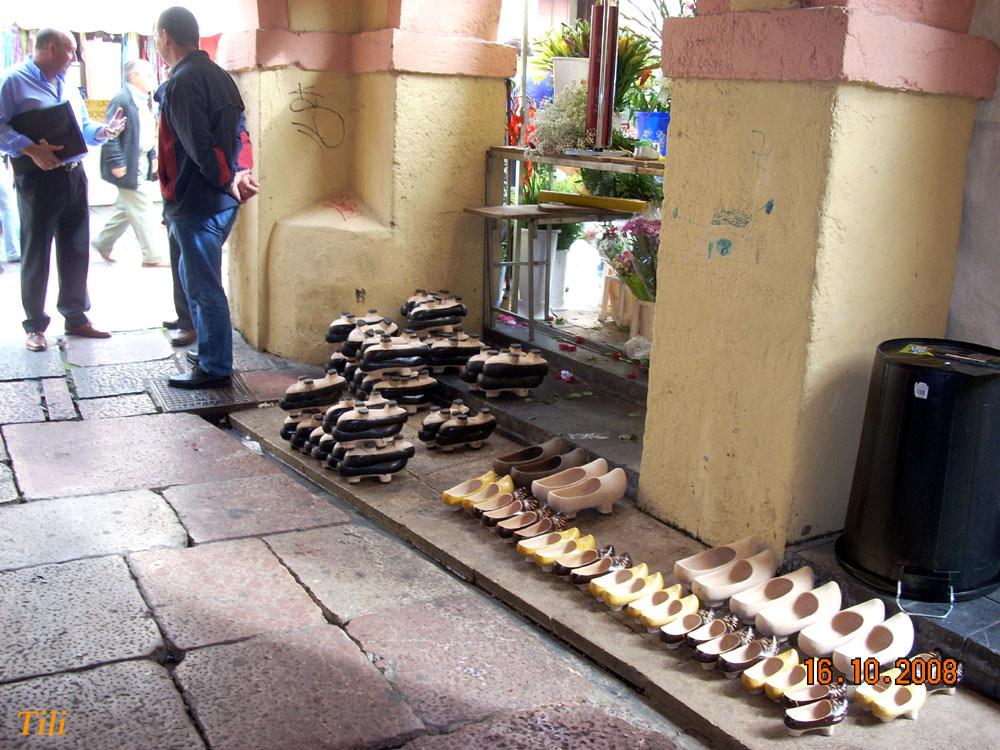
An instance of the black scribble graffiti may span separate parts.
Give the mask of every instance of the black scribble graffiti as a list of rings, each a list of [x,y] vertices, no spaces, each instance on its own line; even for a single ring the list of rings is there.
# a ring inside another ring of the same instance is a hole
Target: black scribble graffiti
[[[759,138],[759,142],[752,151],[754,161],[757,167],[762,170],[766,171],[770,168],[761,163],[761,160],[770,156],[773,152],[773,146],[769,144],[765,132],[755,129],[752,132]]]
[[[300,122],[293,120],[292,124],[297,127],[297,131],[311,138],[320,146],[329,149],[334,149],[342,145],[346,137],[346,127],[344,118],[335,110],[320,103],[325,96],[314,91],[312,86],[303,87],[300,83],[296,89],[288,94],[294,97],[289,105],[290,111],[296,114],[301,113],[309,113],[308,118],[312,122]],[[339,139],[329,137],[331,132],[339,127]]]
[[[717,226],[726,225],[738,228],[746,228],[751,222],[751,216],[741,211],[735,210],[717,210],[711,220],[711,224]]]

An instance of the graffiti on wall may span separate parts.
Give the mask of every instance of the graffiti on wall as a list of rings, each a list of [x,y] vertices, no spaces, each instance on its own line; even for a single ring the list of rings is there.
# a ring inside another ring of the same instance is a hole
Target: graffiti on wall
[[[341,114],[334,109],[323,104],[324,95],[315,91],[313,86],[303,86],[300,82],[295,89],[287,94],[293,98],[289,104],[289,110],[298,117],[292,121],[298,132],[307,136],[323,148],[334,149],[342,145],[346,137],[346,124]]]

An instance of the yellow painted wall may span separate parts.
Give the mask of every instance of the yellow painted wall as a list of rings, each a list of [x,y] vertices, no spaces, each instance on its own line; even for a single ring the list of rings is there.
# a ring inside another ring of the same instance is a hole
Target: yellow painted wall
[[[378,220],[387,225],[392,221],[394,206],[393,174],[396,151],[396,76],[390,73],[374,73],[356,77],[357,132],[355,141],[357,152],[366,156],[353,160],[353,179],[354,191],[372,210]]]
[[[803,374],[814,267],[813,258],[819,227],[818,199],[824,190],[834,87],[796,83],[675,80],[670,155],[666,163],[657,304],[639,499],[641,507],[711,543],[721,543],[754,530],[766,542],[780,546],[791,481],[790,466],[794,450],[792,431]]]
[[[330,352],[323,339],[329,321],[343,310],[364,311],[372,307],[397,318],[399,304],[418,286],[450,289],[465,296],[470,308],[466,329],[478,331],[481,321],[483,221],[462,213],[465,207],[481,205],[484,198],[485,151],[503,139],[504,83],[496,79],[379,73],[351,76],[288,69],[244,74],[238,78],[255,128],[261,193],[251,211],[244,213],[234,238],[241,247],[230,271],[236,324],[254,345],[299,360],[322,363]],[[337,149],[324,148],[302,130],[303,115],[289,110],[299,83],[325,95],[321,103],[342,112],[347,124],[347,141]],[[364,301],[356,299],[356,289],[365,291]]]
[[[361,23],[363,31],[368,31],[386,28],[388,24],[387,13],[388,15],[388,0],[363,0],[362,4],[362,11]]]
[[[362,18],[370,13],[361,7],[369,1],[378,6],[382,0],[321,0],[288,0],[289,28],[293,31],[320,31],[354,33],[362,30]]]
[[[976,107],[975,100],[875,90],[858,86],[839,86],[834,107],[833,154],[816,259],[816,283],[813,291],[812,322],[792,472],[794,479],[787,535],[790,541],[842,529],[850,490],[875,347],[882,341],[895,337],[944,336],[961,221],[966,159]]]
[[[675,80],[670,156],[666,165],[657,308],[639,500],[643,508],[713,544],[753,533],[780,552],[785,542],[841,528],[851,481],[874,346],[893,336],[939,335],[944,331],[959,229],[964,163],[975,107],[974,101],[831,84]]]

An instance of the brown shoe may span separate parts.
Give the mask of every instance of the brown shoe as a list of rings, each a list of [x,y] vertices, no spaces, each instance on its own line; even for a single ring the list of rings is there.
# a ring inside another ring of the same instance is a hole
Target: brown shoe
[[[170,268],[170,263],[160,260],[152,262],[143,262],[142,265],[143,268]]]
[[[26,344],[26,348],[31,351],[38,352],[47,350],[47,343],[43,332],[30,332],[27,337]]]
[[[102,331],[95,329],[91,323],[87,323],[71,328],[66,328],[65,332],[67,336],[76,336],[90,338],[111,338],[111,333]]]
[[[182,347],[187,346],[193,343],[197,340],[196,332],[191,329],[178,329],[170,334],[170,342],[173,347]]]

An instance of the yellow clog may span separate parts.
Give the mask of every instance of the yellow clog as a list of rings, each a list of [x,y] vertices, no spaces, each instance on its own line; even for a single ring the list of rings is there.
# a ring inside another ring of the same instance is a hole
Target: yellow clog
[[[893,685],[881,693],[871,704],[871,713],[884,723],[899,717],[905,717],[916,720],[927,699],[927,690],[924,684],[914,684],[907,685]]]
[[[640,619],[648,612],[661,608],[665,609],[671,601],[679,599],[683,592],[683,585],[676,584],[672,586],[655,591],[628,605],[627,612],[630,616],[636,619]]]
[[[788,670],[780,671],[766,679],[764,686],[765,693],[770,700],[780,702],[784,693],[803,689],[811,684],[807,679],[807,674],[815,672],[815,659],[807,659]],[[813,666],[807,671],[805,664],[809,661],[813,661]]]
[[[616,611],[628,604],[663,588],[663,573],[657,572],[643,577],[638,577],[629,582],[619,586],[608,587],[603,593],[602,597],[606,605]]]
[[[664,606],[656,606],[648,609],[641,614],[641,623],[649,630],[654,632],[664,626],[689,614],[694,614],[698,612],[700,607],[700,601],[695,594],[669,600]]]
[[[571,528],[556,532],[551,532],[540,536],[527,539],[518,542],[516,549],[518,553],[527,558],[529,562],[533,560],[534,554],[539,550],[564,542],[577,539],[580,533],[578,527],[571,527]]]
[[[501,494],[514,492],[513,480],[508,476],[504,476],[490,482],[477,492],[471,493],[459,498],[459,502],[461,507],[471,511],[474,505],[492,499]]]
[[[638,565],[624,570],[615,571],[604,575],[594,579],[589,583],[588,588],[589,592],[597,599],[602,599],[606,587],[611,586],[623,585],[637,577],[645,577],[648,573],[648,567],[644,562]]]
[[[442,500],[448,506],[453,507],[461,505],[463,498],[469,495],[482,491],[485,487],[496,479],[496,474],[491,470],[475,478],[467,480],[442,493]]]
[[[559,559],[571,553],[595,549],[596,545],[596,539],[592,534],[577,539],[562,541],[536,550],[533,556],[534,563],[545,568],[550,568]]]
[[[895,680],[897,679],[901,672],[898,668],[892,668],[879,673],[879,682],[873,684],[865,683],[860,684],[855,691],[853,701],[866,710],[870,710],[874,701],[895,684]]]
[[[768,658],[742,672],[740,678],[742,686],[752,693],[757,693],[764,689],[766,682],[773,677],[776,677],[793,669],[799,662],[799,655],[795,649],[790,648],[774,656]]]

